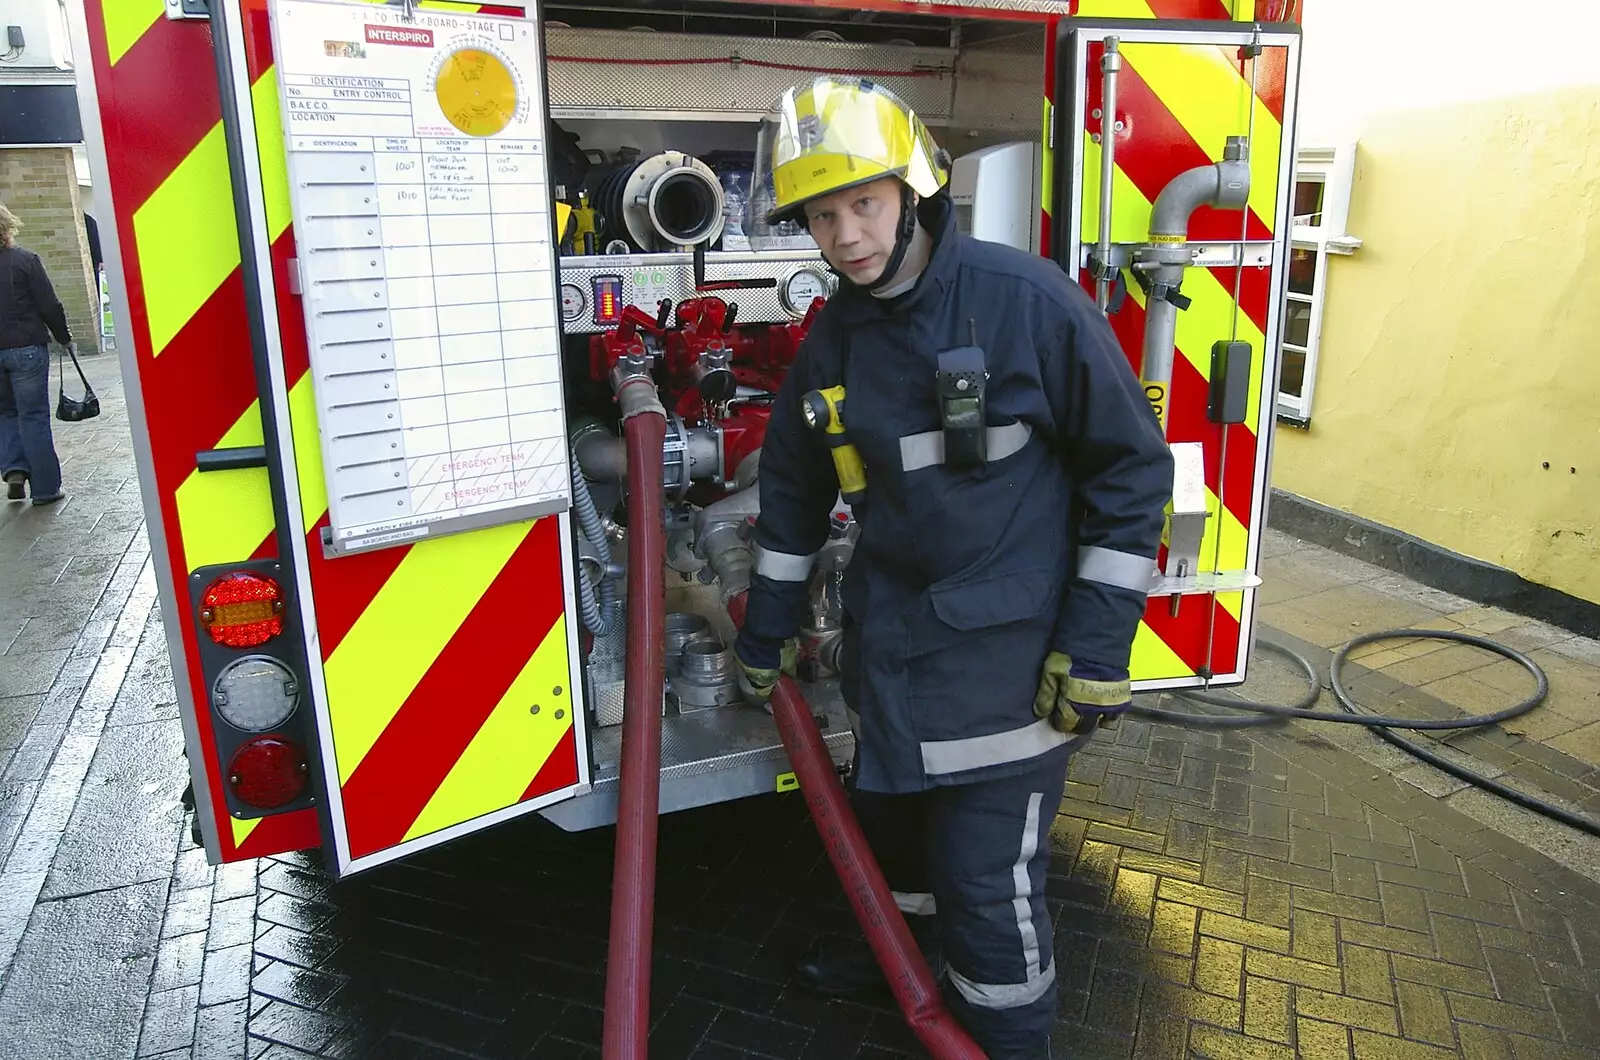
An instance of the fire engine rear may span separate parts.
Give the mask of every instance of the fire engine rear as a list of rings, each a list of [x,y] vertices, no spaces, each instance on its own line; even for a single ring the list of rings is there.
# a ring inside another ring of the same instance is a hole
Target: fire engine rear
[[[773,189],[754,181],[756,129],[784,88],[819,72],[872,79],[906,101],[954,158],[950,190],[962,231],[1052,257],[1099,299],[1165,427],[1179,466],[1165,543],[1133,655],[1141,690],[1243,681],[1265,517],[1277,336],[1284,304],[1298,34],[1240,0],[970,0],[966,3],[743,4],[701,0],[635,5],[360,4],[326,0],[170,0],[163,12],[89,0],[76,22],[84,119],[97,181],[117,221],[106,234],[129,405],[193,779],[197,830],[214,862],[320,845],[343,874],[534,811],[570,830],[617,821],[628,711],[659,720],[659,809],[668,812],[795,786],[773,718],[739,701],[730,614],[753,568],[761,448],[769,407],[810,327],[839,283],[803,229],[764,225]],[[839,586],[857,531],[842,497],[812,582],[798,675],[833,767],[847,769],[854,745],[838,688]],[[641,409],[662,421],[660,453],[629,435]],[[660,638],[629,636],[630,622],[661,607]]]

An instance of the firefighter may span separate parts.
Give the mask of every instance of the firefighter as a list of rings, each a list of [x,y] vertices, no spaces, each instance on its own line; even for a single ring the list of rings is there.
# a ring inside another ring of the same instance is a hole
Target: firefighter
[[[1051,920],[1044,901],[1051,826],[1062,796],[1070,754],[1130,705],[1129,656],[1152,576],[1174,474],[1163,432],[1103,316],[1057,264],[959,234],[946,186],[949,162],[915,114],[893,94],[869,81],[823,76],[786,91],[759,137],[755,188],[771,178],[772,208],[752,238],[791,220],[805,227],[842,283],[818,315],[774,403],[761,459],[758,558],[735,651],[746,696],[764,704],[786,665],[807,598],[808,580],[843,486],[861,533],[841,590],[845,616],[841,679],[858,741],[850,799],[897,900],[936,971],[954,1013],[993,1060],[1046,1058],[1056,1009]],[[800,962],[800,981],[830,995],[853,995],[882,983],[869,949],[862,942],[820,945]]]

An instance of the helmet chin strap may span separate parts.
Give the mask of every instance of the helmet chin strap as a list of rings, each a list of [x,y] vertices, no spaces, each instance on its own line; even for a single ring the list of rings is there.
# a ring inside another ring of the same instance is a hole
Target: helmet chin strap
[[[895,245],[879,278],[865,288],[869,291],[876,291],[885,288],[894,282],[904,262],[916,230],[917,220],[913,189],[902,181],[900,216]]]

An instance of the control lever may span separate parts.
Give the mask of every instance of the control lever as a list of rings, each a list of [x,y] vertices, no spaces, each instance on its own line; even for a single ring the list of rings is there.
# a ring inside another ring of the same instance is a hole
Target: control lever
[[[665,324],[632,304],[623,306],[620,322],[617,327],[617,336],[622,339],[631,339],[637,331],[642,330],[659,337],[665,334]],[[671,313],[669,305],[665,313]]]
[[[723,323],[722,334],[732,334],[734,324],[739,308],[738,303],[734,302],[728,302]]]
[[[658,303],[658,311],[655,323],[658,333],[665,330],[668,325],[673,307],[673,302],[669,299],[663,298]]]

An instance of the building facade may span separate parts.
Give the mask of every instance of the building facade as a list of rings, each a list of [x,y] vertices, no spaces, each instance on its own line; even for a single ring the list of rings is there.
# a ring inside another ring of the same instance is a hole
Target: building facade
[[[16,241],[39,254],[64,305],[80,351],[97,351],[101,333],[100,294],[85,223],[86,197],[74,148],[83,140],[75,96],[75,78],[64,12],[61,0],[0,0],[0,148],[0,200],[24,223]]]
[[[1396,530],[1586,601],[1600,602],[1600,277],[1600,71],[1590,43],[1600,35],[1600,7],[1589,0],[1534,0],[1518,5],[1472,0],[1443,5],[1414,0],[1306,0],[1295,259],[1289,284],[1302,304],[1288,313],[1273,482],[1284,491]]]

